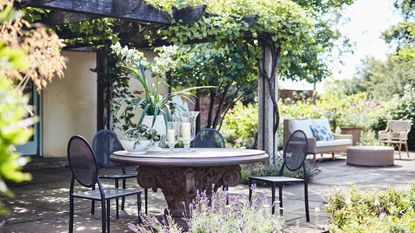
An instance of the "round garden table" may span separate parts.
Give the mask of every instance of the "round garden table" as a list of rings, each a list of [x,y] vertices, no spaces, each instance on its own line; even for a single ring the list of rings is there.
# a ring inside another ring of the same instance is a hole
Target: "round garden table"
[[[173,152],[167,151],[149,151],[142,155],[132,155],[125,151],[117,151],[111,157],[112,161],[124,164],[138,165],[137,171],[138,171],[137,181],[140,186],[144,188],[151,189],[155,192],[160,188],[164,195],[171,215],[177,217],[182,217],[184,212],[188,213],[189,204],[194,200],[198,192],[206,191],[207,196],[211,198],[212,192],[223,186],[237,186],[241,181],[241,170],[239,164],[262,162],[270,157],[263,151],[259,150],[237,149],[221,149],[201,148],[199,149],[191,149],[189,153],[181,149]]]

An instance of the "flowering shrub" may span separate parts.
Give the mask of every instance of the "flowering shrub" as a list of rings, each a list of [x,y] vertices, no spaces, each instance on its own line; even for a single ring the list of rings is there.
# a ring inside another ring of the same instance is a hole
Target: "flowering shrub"
[[[383,192],[372,193],[370,192],[354,189],[347,195],[336,190],[329,198],[329,203],[326,208],[329,215],[330,223],[330,232],[380,232],[415,232],[415,184],[410,191],[404,192],[393,189]]]
[[[406,86],[404,90],[403,96],[398,99],[391,99],[390,101],[385,103],[383,109],[378,113],[376,117],[376,121],[372,126],[373,130],[377,131],[385,129],[387,124],[387,120],[411,120],[415,123],[415,88],[410,86]],[[413,125],[410,133],[408,137],[408,142],[410,150],[415,148],[414,140],[415,142],[415,125]]]
[[[262,206],[262,203],[268,203],[264,200],[253,201],[253,206],[249,205],[248,201],[239,196],[229,195],[229,197],[227,192],[219,191],[213,194],[210,202],[208,197],[204,193],[198,194],[191,207],[191,217],[187,217],[186,220],[189,227],[189,232],[194,233],[206,233],[210,232],[231,233],[249,233],[254,232],[258,233],[283,232],[284,224],[282,218],[278,216],[272,215],[269,206]],[[143,216],[143,224],[137,226],[130,224],[130,229],[137,233],[152,232],[167,232],[171,233],[182,232],[182,229],[173,221],[172,217],[168,216],[160,223],[155,217],[147,216]],[[225,205],[227,197],[229,198],[229,204]]]
[[[239,101],[230,112],[226,116],[223,122],[223,127],[222,125],[221,131],[227,143],[236,148],[245,147],[250,148],[254,147],[258,126],[258,110],[256,105],[248,104],[250,105],[245,106]]]

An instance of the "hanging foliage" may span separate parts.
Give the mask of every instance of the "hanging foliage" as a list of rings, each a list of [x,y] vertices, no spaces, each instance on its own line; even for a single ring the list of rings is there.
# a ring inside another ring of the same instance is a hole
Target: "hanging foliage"
[[[3,66],[2,72],[5,77],[19,81],[17,86],[21,91],[27,83],[32,80],[39,90],[43,88],[55,77],[63,77],[63,71],[66,67],[64,59],[61,55],[61,50],[64,45],[55,33],[51,30],[40,26],[32,25],[27,21],[22,18],[23,12],[13,10],[13,0],[6,0],[1,3],[0,8],[4,12],[4,16],[10,15],[4,18],[0,17],[2,21],[0,28],[1,40],[4,46],[20,51],[26,54],[27,67],[23,70],[12,67]]]

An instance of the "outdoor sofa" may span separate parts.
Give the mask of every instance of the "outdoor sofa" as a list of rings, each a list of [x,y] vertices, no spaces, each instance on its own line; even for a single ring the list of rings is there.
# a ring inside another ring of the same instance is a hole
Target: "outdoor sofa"
[[[296,130],[300,130],[304,131],[307,137],[308,144],[307,153],[309,154],[313,154],[313,158],[315,159],[317,154],[331,153],[334,160],[335,158],[335,153],[344,153],[347,151],[347,147],[352,146],[352,142],[353,136],[348,134],[336,134],[332,133],[328,119],[323,118],[319,119],[284,119],[284,136],[283,134],[284,141],[284,146],[288,139],[291,134]],[[324,141],[318,141],[314,135],[312,130],[310,126],[323,126],[328,129],[333,136],[332,140]]]

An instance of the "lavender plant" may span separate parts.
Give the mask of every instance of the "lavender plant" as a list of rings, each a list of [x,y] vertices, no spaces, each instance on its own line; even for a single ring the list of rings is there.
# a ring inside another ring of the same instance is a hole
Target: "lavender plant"
[[[264,205],[267,201],[259,198],[258,196],[251,206],[246,199],[240,196],[230,195],[225,191],[218,191],[213,194],[211,199],[204,193],[199,193],[193,202],[190,207],[190,213],[186,213],[185,219],[189,227],[188,232],[195,233],[207,233],[211,232],[232,233],[249,233],[253,232],[260,233],[283,232],[284,227],[284,223],[282,218],[278,216],[272,215],[269,206]],[[168,216],[160,222],[155,217],[142,215],[143,223],[137,226],[130,224],[129,228],[137,233],[151,232],[170,233],[183,232],[183,229],[176,224],[171,216]],[[228,197],[229,203],[228,205],[225,204]]]

